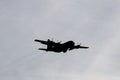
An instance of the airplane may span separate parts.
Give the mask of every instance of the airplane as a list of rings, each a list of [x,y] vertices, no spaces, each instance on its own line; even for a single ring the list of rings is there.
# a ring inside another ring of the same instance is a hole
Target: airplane
[[[75,49],[84,48],[82,49],[87,49],[90,47],[83,46],[82,47],[80,43],[80,45],[76,45],[74,44],[76,43],[71,40],[64,43],[59,42],[55,42],[49,39],[47,41],[35,39],[34,41],[37,42],[41,42],[39,43],[47,45],[47,49],[43,48],[39,48],[38,50],[49,51],[56,52],[60,53],[58,52],[64,52],[64,53],[68,51],[69,49],[69,51]]]

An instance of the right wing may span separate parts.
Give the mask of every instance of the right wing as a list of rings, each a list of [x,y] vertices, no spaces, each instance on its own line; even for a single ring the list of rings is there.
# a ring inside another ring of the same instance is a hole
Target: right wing
[[[53,45],[51,46],[61,45],[58,43],[53,42],[55,41],[50,41],[49,39],[46,41],[36,39],[33,41],[39,42],[46,45]]]
[[[47,41],[39,40],[35,39],[34,41],[39,42],[43,44],[48,44],[48,42]]]
[[[56,43],[52,41],[48,40],[49,41],[45,41],[36,39],[33,41],[39,42],[46,45],[55,45]]]

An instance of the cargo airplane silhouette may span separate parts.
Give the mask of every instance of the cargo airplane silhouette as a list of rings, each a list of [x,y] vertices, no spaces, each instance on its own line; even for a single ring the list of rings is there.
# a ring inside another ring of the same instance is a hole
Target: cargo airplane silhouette
[[[87,49],[90,47],[87,47],[79,45],[75,45],[75,44],[72,40],[70,41],[64,42],[66,43],[57,42],[51,41],[49,38],[47,41],[35,39],[34,41],[39,42],[43,44],[47,45],[47,49],[41,48],[38,49],[41,50],[48,51],[59,52],[57,53],[61,52],[65,52],[64,53],[68,51],[69,49],[69,51],[75,49],[84,48],[82,49]]]

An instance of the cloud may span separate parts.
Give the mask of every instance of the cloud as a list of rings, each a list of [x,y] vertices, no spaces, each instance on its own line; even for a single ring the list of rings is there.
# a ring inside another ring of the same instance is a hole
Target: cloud
[[[120,79],[118,75],[119,75],[119,48],[118,50],[119,44],[119,39],[120,41],[119,34],[119,23],[120,19],[119,12],[120,14],[119,7],[119,2],[116,0],[98,0],[100,1],[92,0],[36,0],[27,0],[17,1],[13,0],[11,1],[0,1],[1,6],[0,7],[1,11],[0,26],[0,40],[1,38],[0,45],[1,43],[0,50],[0,63],[1,67],[0,68],[1,80],[7,80],[5,79],[14,80],[18,79],[23,80],[29,79],[33,80],[37,79],[46,80],[67,80],[65,79],[74,80],[81,80],[79,79],[86,80],[116,80]],[[49,53],[35,50],[39,47],[44,47],[40,44],[35,44],[33,40],[36,38],[41,39],[55,38],[55,41],[60,40],[64,42],[71,39],[77,42],[81,42],[85,45],[91,46],[89,50],[74,50],[65,54],[56,54],[51,52]]]

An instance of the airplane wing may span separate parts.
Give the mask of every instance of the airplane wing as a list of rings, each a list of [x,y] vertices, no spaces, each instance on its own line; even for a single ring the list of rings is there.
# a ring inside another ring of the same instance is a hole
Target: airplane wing
[[[47,41],[39,40],[35,39],[34,41],[39,42],[43,44],[47,44]]]
[[[48,40],[49,41],[45,41],[36,39],[33,41],[39,42],[43,44],[48,45],[48,44],[51,45],[55,45],[56,43],[52,41]]]
[[[38,50],[48,51],[48,49],[40,48]]]

